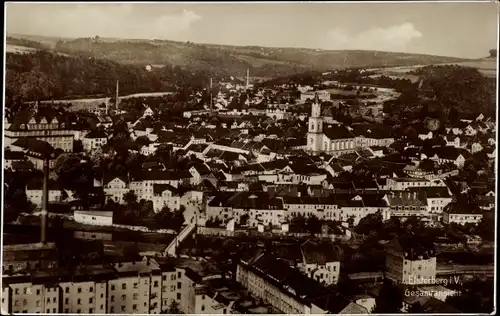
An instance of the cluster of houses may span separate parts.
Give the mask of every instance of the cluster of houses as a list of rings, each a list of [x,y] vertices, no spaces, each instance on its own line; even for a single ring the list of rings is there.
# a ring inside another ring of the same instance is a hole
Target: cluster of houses
[[[122,176],[105,175],[103,179],[96,179],[96,186],[101,187],[107,198],[122,204],[124,194],[132,190],[139,199],[152,201],[156,212],[166,207],[175,211],[193,199],[206,202],[204,220],[217,218],[225,223],[231,219],[238,219],[245,214],[251,218],[247,223],[250,227],[280,225],[299,215],[314,215],[323,220],[347,221],[352,218],[354,226],[369,213],[381,212],[385,218],[417,216],[428,221],[465,222],[478,223],[483,215],[479,212],[450,207],[453,197],[444,180],[451,175],[456,175],[471,155],[484,151],[491,160],[495,156],[494,124],[481,115],[474,121],[462,122],[462,128],[453,127],[447,128],[449,134],[443,137],[446,145],[423,149],[408,143],[402,154],[412,161],[404,167],[382,171],[371,181],[347,184],[335,180],[339,175],[350,172],[357,164],[375,159],[383,159],[395,151],[391,147],[395,140],[386,127],[373,124],[354,124],[350,127],[340,123],[326,123],[321,110],[322,93],[315,93],[307,126],[303,129],[297,128],[290,137],[282,138],[283,131],[276,124],[262,125],[262,121],[269,113],[258,116],[241,116],[230,125],[223,123],[213,124],[213,117],[190,117],[186,126],[169,124],[160,128],[154,124],[155,110],[145,106],[143,116],[127,121],[131,140],[146,139],[148,144],[131,151],[148,157],[140,170],[133,170]],[[43,161],[37,154],[48,144],[65,152],[72,152],[75,140],[80,140],[84,151],[89,154],[106,145],[112,134],[112,125],[125,116],[99,121],[96,129],[90,129],[80,118],[73,122],[59,110],[44,107],[22,112],[7,125],[5,167],[16,170],[42,169]],[[184,170],[168,170],[156,154],[161,145],[171,145],[172,151],[187,158],[196,157],[196,162]],[[26,186],[27,198],[36,205],[41,205],[41,182]],[[64,189],[54,184],[49,186],[49,202],[64,200]],[[424,160],[430,160],[443,167],[436,172],[422,169],[418,166]],[[288,191],[284,190],[266,191],[269,185],[288,187]],[[432,139],[435,135],[431,132],[419,135],[420,140]],[[271,110],[286,112],[287,106],[278,105]]]

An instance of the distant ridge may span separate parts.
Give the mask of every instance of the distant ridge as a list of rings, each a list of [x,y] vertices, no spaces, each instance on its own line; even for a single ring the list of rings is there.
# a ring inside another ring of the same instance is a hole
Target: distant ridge
[[[184,69],[193,69],[237,76],[244,76],[248,67],[252,77],[259,77],[270,78],[307,71],[325,71],[334,69],[349,68],[389,67],[449,63],[467,61],[467,59],[429,55],[357,50],[331,50],[300,48],[290,48],[247,46],[234,46],[211,44],[200,44],[188,42],[179,42],[167,40],[111,39],[98,37],[73,39],[14,34],[9,34],[10,41],[21,40],[30,41],[35,45],[42,45],[59,53],[108,59],[128,64],[146,64],[178,66]]]

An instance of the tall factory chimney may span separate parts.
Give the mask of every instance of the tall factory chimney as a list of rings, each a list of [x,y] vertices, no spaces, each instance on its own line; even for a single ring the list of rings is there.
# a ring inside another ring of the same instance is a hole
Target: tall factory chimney
[[[210,116],[214,115],[213,114],[213,108],[212,110],[213,104],[213,97],[212,93],[213,89],[213,82],[211,77],[210,79]]]
[[[247,90],[249,87],[249,68],[247,68],[247,72],[246,85]]]
[[[115,105],[115,110],[118,111],[119,97],[119,82],[117,79],[116,88]]]
[[[49,157],[44,157],[43,168],[43,184],[42,199],[41,222],[41,243],[46,245],[47,239],[47,226],[48,208],[49,190],[48,186],[49,176]]]

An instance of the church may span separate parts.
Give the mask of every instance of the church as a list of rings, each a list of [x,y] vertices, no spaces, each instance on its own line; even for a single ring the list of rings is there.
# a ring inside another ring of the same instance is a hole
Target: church
[[[311,116],[309,117],[307,139],[307,152],[313,155],[318,155],[322,153],[325,153],[337,156],[340,155],[355,152],[358,147],[358,138],[353,133],[351,129],[342,124],[329,124],[324,126],[323,118],[321,114],[321,104],[318,95],[316,94],[312,105]]]

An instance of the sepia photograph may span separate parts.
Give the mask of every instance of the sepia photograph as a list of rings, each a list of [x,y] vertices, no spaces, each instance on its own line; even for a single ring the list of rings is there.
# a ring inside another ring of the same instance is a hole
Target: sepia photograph
[[[1,228],[1,314],[431,314],[496,314],[496,207],[499,3],[494,1],[420,2],[104,2],[9,2],[4,3],[4,21]]]

